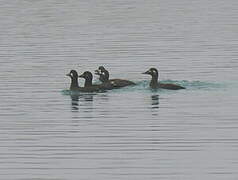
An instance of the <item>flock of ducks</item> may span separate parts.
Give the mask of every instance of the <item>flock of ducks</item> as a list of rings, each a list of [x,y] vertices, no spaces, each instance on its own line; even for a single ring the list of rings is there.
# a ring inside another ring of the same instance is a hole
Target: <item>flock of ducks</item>
[[[78,74],[76,70],[72,70],[67,74],[71,79],[70,91],[87,92],[95,92],[108,90],[125,87],[128,86],[136,85],[137,84],[133,82],[128,80],[120,79],[109,79],[109,71],[107,70],[102,66],[100,66],[96,71],[95,69],[95,74],[99,76],[99,80],[101,81],[101,84],[94,84],[92,83],[93,77],[92,73],[86,70],[83,74],[79,75]],[[158,70],[155,68],[150,68],[149,70],[141,74],[145,74],[153,76],[152,77],[150,84],[150,88],[155,89],[163,88],[164,89],[175,90],[184,89],[186,88],[179,85],[169,83],[160,83],[158,80]],[[84,78],[85,80],[84,87],[80,87],[78,84],[78,78]]]

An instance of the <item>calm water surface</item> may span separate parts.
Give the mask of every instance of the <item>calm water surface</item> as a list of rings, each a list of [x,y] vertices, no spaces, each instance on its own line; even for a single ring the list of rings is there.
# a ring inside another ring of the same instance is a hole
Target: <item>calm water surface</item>
[[[96,0],[92,1],[74,0],[70,1],[60,0],[45,0],[41,1],[23,0],[1,0],[0,5],[0,84],[0,180],[90,180],[94,179],[111,180],[136,180],[207,179],[230,179],[234,180],[238,178],[238,95],[238,1],[234,0],[183,0],[177,1],[153,0],[149,1],[135,0]],[[92,94],[68,95],[67,90],[71,81],[64,75],[74,68],[80,72],[96,69],[100,64],[110,69],[111,77],[128,79],[137,82],[138,86],[102,93]],[[186,90],[175,91],[161,90],[155,92],[148,89],[149,77],[140,74],[152,66],[159,68],[161,81],[173,82],[186,86]]]

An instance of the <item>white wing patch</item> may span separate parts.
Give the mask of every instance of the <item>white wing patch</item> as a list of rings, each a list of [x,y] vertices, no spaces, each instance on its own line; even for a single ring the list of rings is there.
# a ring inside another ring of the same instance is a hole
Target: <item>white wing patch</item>
[[[113,81],[111,81],[110,84],[114,86],[116,86],[116,83]]]

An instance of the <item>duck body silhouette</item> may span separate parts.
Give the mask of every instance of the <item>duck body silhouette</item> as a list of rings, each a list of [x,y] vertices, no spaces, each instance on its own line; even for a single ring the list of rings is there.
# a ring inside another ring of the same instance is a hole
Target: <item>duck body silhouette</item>
[[[151,82],[150,83],[150,87],[153,89],[157,89],[161,88],[165,89],[174,90],[185,89],[185,87],[178,85],[170,83],[160,83],[158,80],[158,70],[155,68],[150,68],[149,70],[141,74],[147,74],[152,76]]]
[[[95,74],[98,75],[99,75],[99,79],[102,83],[102,86],[105,86],[112,89],[115,88],[119,88],[128,86],[133,85],[135,85],[135,83],[131,81],[122,79],[109,79],[109,72],[102,66],[100,66],[96,71],[95,69]]]
[[[99,85],[93,85],[92,82],[92,73],[88,71],[86,71],[82,74],[79,77],[77,71],[75,70],[71,70],[70,73],[66,74],[67,77],[68,75],[71,79],[71,83],[70,88],[71,91],[84,92],[96,92],[103,91],[106,89]],[[85,80],[85,82],[84,87],[79,87],[78,82],[78,78],[84,78]]]

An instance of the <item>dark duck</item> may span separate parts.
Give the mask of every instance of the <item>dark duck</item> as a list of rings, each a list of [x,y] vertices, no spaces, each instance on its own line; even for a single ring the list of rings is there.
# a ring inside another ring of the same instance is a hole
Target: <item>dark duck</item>
[[[95,74],[98,75],[99,75],[99,79],[102,83],[102,85],[107,86],[109,88],[119,88],[132,85],[135,85],[135,83],[131,81],[127,80],[119,79],[109,79],[109,72],[102,66],[100,66],[96,71],[95,69]]]
[[[152,78],[150,83],[150,87],[153,89],[163,88],[164,89],[175,90],[184,89],[186,88],[179,85],[168,83],[170,84],[166,83],[160,83],[158,80],[158,70],[155,68],[150,68],[149,70],[141,74],[147,74],[152,76]]]
[[[91,73],[87,71],[82,74],[83,75],[78,76],[78,75],[77,71],[73,70],[72,70],[69,72],[71,73],[65,74],[71,78],[71,82],[70,89],[71,91],[88,92],[93,92],[100,91],[104,90],[99,86],[95,85],[92,85],[92,75]],[[78,82],[78,78],[80,77],[85,79],[85,83],[84,87],[79,87]]]
[[[100,85],[93,85],[92,82],[93,76],[91,72],[87,71],[84,72],[84,73],[77,77],[82,78],[86,79],[85,80],[84,87],[84,92],[91,92],[100,91],[104,91],[107,89],[104,86]]]
[[[81,87],[79,87],[78,82],[78,75],[77,71],[73,70],[71,70],[70,73],[66,74],[67,77],[68,75],[71,79],[71,81],[70,90],[73,91],[80,91],[81,89]]]

